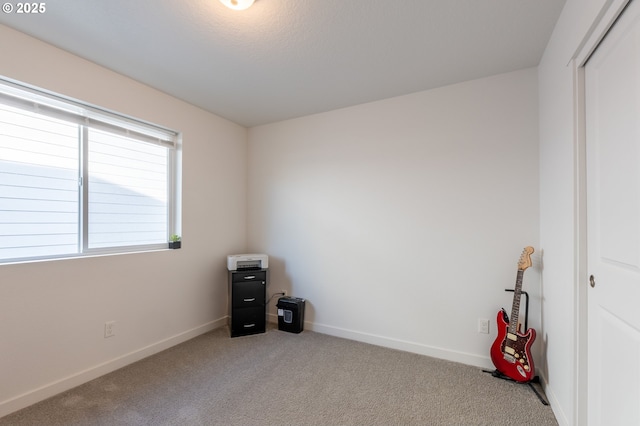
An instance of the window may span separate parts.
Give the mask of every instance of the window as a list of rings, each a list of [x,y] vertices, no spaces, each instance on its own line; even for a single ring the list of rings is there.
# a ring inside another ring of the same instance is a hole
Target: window
[[[177,233],[176,219],[178,210],[175,194],[177,164],[175,152],[179,136],[177,132],[107,111],[12,81],[0,78],[0,262],[166,248],[169,234]]]

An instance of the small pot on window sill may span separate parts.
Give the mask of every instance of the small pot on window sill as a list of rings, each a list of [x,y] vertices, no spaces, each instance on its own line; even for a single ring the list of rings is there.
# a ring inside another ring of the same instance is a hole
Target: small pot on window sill
[[[181,247],[181,241],[170,241],[168,244],[169,249],[180,249]]]

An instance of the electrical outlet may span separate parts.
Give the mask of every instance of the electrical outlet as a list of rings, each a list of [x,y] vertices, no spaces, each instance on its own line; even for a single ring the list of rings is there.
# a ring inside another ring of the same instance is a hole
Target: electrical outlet
[[[489,320],[487,319],[478,318],[478,333],[489,334]]]
[[[104,329],[104,337],[106,338],[110,337],[115,336],[115,321],[107,321],[109,322],[105,322]]]

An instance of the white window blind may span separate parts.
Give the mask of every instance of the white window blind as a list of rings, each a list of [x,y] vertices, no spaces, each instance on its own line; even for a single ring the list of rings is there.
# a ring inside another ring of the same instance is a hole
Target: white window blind
[[[177,208],[173,194],[176,171],[174,152],[179,136],[176,132],[30,87],[0,78],[0,262],[166,247],[168,236],[178,228],[173,220]]]

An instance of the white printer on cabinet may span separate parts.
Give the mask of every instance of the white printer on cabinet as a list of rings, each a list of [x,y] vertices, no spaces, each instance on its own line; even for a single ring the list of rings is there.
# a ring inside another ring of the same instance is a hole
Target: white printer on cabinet
[[[251,269],[268,269],[268,255],[264,254],[237,254],[227,256],[227,269],[230,271],[242,270]]]

